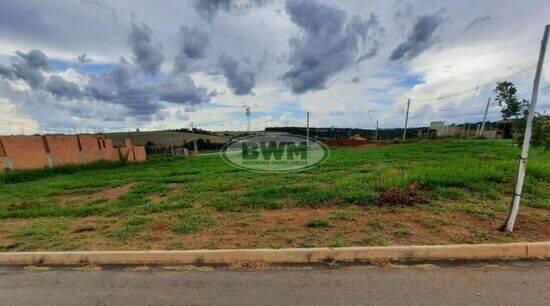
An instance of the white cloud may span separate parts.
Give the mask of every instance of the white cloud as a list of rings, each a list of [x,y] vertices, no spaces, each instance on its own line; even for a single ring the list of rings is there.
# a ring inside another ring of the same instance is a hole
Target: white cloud
[[[178,38],[180,26],[197,27],[209,34],[208,42],[193,63],[190,76],[195,86],[208,94],[210,102],[202,105],[177,105],[149,100],[141,105],[137,102],[127,101],[139,116],[130,115],[124,105],[109,103],[84,95],[81,100],[56,98],[42,89],[32,89],[24,81],[2,79],[0,97],[9,110],[10,123],[19,122],[30,130],[44,127],[63,129],[85,128],[130,129],[174,128],[187,126],[193,121],[212,129],[245,129],[244,108],[251,107],[254,113],[253,128],[298,120],[308,111],[312,112],[312,126],[339,126],[372,127],[374,121],[379,120],[381,127],[400,127],[403,123],[403,107],[409,97],[413,98],[411,105],[411,125],[425,125],[434,120],[461,122],[465,120],[479,120],[486,100],[491,95],[492,83],[527,67],[534,67],[537,59],[543,27],[550,15],[550,7],[543,1],[508,2],[504,4],[492,1],[424,1],[412,3],[405,0],[370,2],[359,0],[339,1],[317,0],[321,3],[343,10],[348,17],[358,16],[367,21],[370,13],[376,14],[384,31],[377,56],[344,69],[334,68],[324,84],[300,95],[294,95],[282,76],[291,69],[288,60],[291,54],[290,37],[300,38],[301,29],[294,24],[285,10],[286,0],[262,1],[262,5],[246,5],[247,1],[242,0],[238,6],[219,12],[206,19],[195,11],[192,1],[171,2],[97,1],[25,1],[5,0],[0,15],[0,65],[8,65],[16,50],[26,53],[33,49],[42,50],[50,59],[71,64],[42,72],[45,78],[56,75],[85,89],[96,72],[84,71],[82,65],[75,65],[75,58],[84,53],[97,65],[117,63],[121,56],[131,59],[133,54],[127,44],[131,22],[147,24],[151,29],[152,46],[161,50],[164,58],[158,75],[143,77],[143,85],[154,86],[169,78],[174,70],[174,60],[181,48]],[[393,50],[410,35],[418,18],[440,12],[441,22],[428,44],[419,50],[417,56],[396,63],[389,60]],[[221,53],[239,61],[246,59],[246,67],[255,75],[248,95],[234,95],[218,64]],[[522,97],[530,98],[534,68],[509,78],[518,85]],[[540,108],[549,107],[550,90],[541,91]],[[550,68],[547,63],[543,75],[543,86],[550,86]],[[16,124],[2,124],[0,134],[17,129]],[[498,119],[498,109],[491,106],[490,119]],[[320,60],[331,60],[330,56],[315,56]],[[156,72],[159,60],[151,71]],[[350,82],[358,77],[361,82]],[[489,84],[472,91],[477,86]]]

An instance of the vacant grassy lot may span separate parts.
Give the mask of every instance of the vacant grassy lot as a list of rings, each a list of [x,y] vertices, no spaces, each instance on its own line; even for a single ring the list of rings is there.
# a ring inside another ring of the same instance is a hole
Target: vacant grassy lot
[[[365,148],[331,148],[331,158],[321,166],[304,172],[276,174],[260,174],[232,168],[215,155],[194,158],[150,161],[142,164],[117,165],[101,164],[91,166],[10,173],[0,176],[0,251],[52,250],[159,249],[289,247],[505,242],[522,240],[537,241],[550,239],[550,152],[535,149],[531,152],[522,204],[516,230],[512,235],[497,231],[503,221],[511,198],[519,148],[506,141],[467,140],[463,141],[423,142]]]

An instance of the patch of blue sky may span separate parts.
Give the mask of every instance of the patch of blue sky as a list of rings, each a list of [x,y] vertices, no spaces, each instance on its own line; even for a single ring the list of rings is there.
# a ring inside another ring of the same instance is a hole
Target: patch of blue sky
[[[101,73],[109,71],[112,68],[113,64],[108,63],[98,64],[93,63],[91,64],[80,65],[79,70],[88,73]]]
[[[49,62],[49,68],[54,71],[56,72],[59,71],[64,71],[74,66],[76,64],[72,61],[70,61],[55,59],[50,59]]]
[[[415,86],[416,85],[425,83],[425,82],[421,75],[415,74],[407,74],[403,76],[400,76],[397,80],[393,85],[398,87],[411,88]]]

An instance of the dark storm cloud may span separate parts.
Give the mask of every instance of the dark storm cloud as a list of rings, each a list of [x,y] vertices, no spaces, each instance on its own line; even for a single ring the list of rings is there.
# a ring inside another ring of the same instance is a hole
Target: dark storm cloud
[[[0,65],[0,77],[3,77],[8,79],[12,79],[14,78],[13,69],[12,67],[3,65]]]
[[[358,77],[355,77],[351,79],[351,82],[356,83],[360,83],[361,81],[362,80]]]
[[[144,76],[138,67],[129,63],[122,57],[120,62],[114,65],[111,70],[97,75],[91,75],[85,90],[86,96],[91,97],[97,100],[104,101],[115,104],[121,104],[130,110],[132,115],[140,115],[149,114],[157,112],[160,108],[157,102],[158,100],[154,86],[147,84],[144,80]]]
[[[158,89],[159,99],[162,101],[180,104],[195,105],[208,102],[210,98],[205,88],[197,88],[190,77],[184,74],[177,75],[172,75],[168,77],[162,82],[159,84]]]
[[[147,25],[143,23],[139,25],[132,22],[130,35],[128,41],[128,43],[131,48],[137,63],[145,73],[153,75],[160,71],[160,67],[164,59],[160,46],[155,46],[153,43],[151,38],[152,34],[152,30]]]
[[[210,40],[209,34],[198,27],[191,27],[181,26],[178,34],[179,40],[179,51],[175,59],[176,70],[180,71],[184,71],[188,70],[190,64],[194,61],[205,57],[205,51],[209,44]]]
[[[229,11],[233,0],[194,0],[194,6],[197,12],[202,16],[206,18],[211,19],[216,15],[219,10]]]
[[[255,84],[256,73],[249,67],[248,68],[249,64],[246,60],[240,63],[233,58],[226,55],[221,55],[219,61],[219,65],[222,70],[224,75],[227,80],[228,85],[231,89],[235,95],[244,95],[251,94],[251,91]]]
[[[251,9],[255,7],[261,6],[271,1],[269,0],[240,0],[242,1],[234,0],[194,0],[193,4],[195,9],[199,15],[210,20],[220,11],[230,12],[235,13],[246,13]]]
[[[20,51],[16,51],[16,54],[26,62],[26,63],[28,67],[37,69],[40,68],[47,68],[48,60],[48,59],[45,54],[41,51],[37,49],[33,49],[27,53],[24,53]]]
[[[9,79],[19,79],[25,81],[31,88],[39,88],[43,83],[45,78],[44,77],[42,71],[46,69],[48,64],[48,59],[42,51],[34,49],[26,53],[19,51],[15,52],[18,57],[13,57],[9,67],[0,65],[0,76]]]
[[[44,82],[44,78],[42,70],[47,68],[48,60],[46,56],[41,50],[34,49],[26,53],[20,51],[16,51],[16,53],[19,57],[12,62],[13,74],[16,78],[24,80],[27,84],[33,88],[37,88],[41,86]]]
[[[435,14],[422,16],[418,19],[413,28],[406,41],[398,45],[391,54],[390,60],[394,61],[402,59],[410,59],[415,57],[428,48],[433,44],[433,35],[443,21],[441,17],[441,11]]]
[[[205,88],[197,88],[189,76],[181,74],[176,76],[172,75],[167,76],[166,79],[154,84],[146,83],[144,74],[134,65],[129,63],[122,57],[120,62],[113,66],[111,70],[97,75],[91,75],[87,86],[85,90],[87,96],[94,98],[94,99],[116,104],[120,104],[131,110],[132,115],[142,115],[153,114],[159,111],[162,106],[157,102],[162,101],[172,103],[190,105],[195,105],[208,102],[210,98],[208,96]]]
[[[80,89],[76,83],[68,81],[63,78],[59,76],[53,75],[48,78],[44,85],[45,89],[55,95],[59,97],[65,97],[75,99],[81,98],[81,93]]]
[[[299,94],[312,90],[316,90],[324,88],[329,78],[335,74],[348,68],[359,62],[375,56],[378,51],[380,45],[378,40],[383,31],[376,15],[372,14],[365,20],[355,15],[350,20],[344,10],[328,5],[322,4],[317,1],[299,0],[287,0],[285,8],[292,22],[301,28],[303,35],[289,39],[290,52],[288,62],[292,67],[283,77],[289,84],[293,93]]]

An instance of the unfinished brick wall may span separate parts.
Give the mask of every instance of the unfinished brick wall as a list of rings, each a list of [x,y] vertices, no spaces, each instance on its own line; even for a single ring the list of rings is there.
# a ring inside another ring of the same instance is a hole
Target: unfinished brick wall
[[[78,140],[76,136],[62,135],[47,135],[43,137],[45,137],[51,154],[54,165],[76,164],[80,164],[80,152],[78,144]]]
[[[134,147],[130,139],[125,140],[125,147],[118,148],[114,148],[111,140],[106,139],[102,136],[94,135],[47,135],[45,136],[0,136],[0,173],[7,168],[12,169],[29,169],[50,167],[71,164],[83,164],[102,160],[111,161],[120,161],[120,156],[127,156],[127,161],[146,161],[145,147]]]
[[[119,154],[117,149],[113,147],[112,140],[103,138],[105,139],[103,139],[105,145],[105,149],[104,147],[105,153],[105,160],[112,161],[119,161],[120,159]]]
[[[0,141],[1,141],[7,157],[9,158],[12,167],[16,169],[22,169],[43,168],[48,166],[48,161],[43,141],[41,136],[0,136]],[[4,163],[4,168],[10,167]]]
[[[95,161],[102,160],[100,145],[98,139],[95,135],[77,135],[78,139],[79,139],[83,154],[82,155],[82,159],[83,159],[82,163],[89,163]]]
[[[133,146],[135,161],[145,161],[146,159],[146,154],[145,147],[143,146]]]

